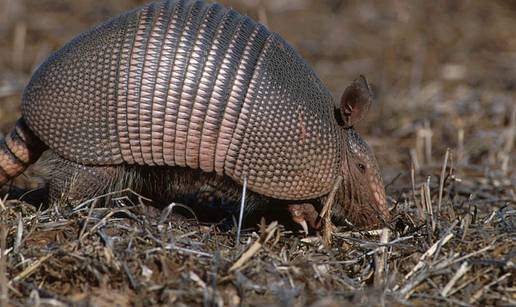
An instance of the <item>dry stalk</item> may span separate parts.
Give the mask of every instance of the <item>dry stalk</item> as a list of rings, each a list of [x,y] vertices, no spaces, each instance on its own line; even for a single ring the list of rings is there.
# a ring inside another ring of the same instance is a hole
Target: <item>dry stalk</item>
[[[481,298],[483,294],[489,290],[489,288],[512,276],[512,273],[510,272],[508,273],[507,273],[495,280],[485,285],[477,291],[474,293],[469,302],[471,304],[473,304]]]
[[[451,296],[463,289],[467,286],[471,284],[476,281],[482,277],[489,275],[493,270],[493,268],[489,267],[487,269],[481,270],[475,274],[471,277],[467,278],[462,284],[458,285],[455,289],[451,290],[448,296]]]
[[[170,250],[174,250],[179,252],[183,254],[187,254],[204,257],[213,258],[213,255],[209,253],[199,251],[181,247],[178,246],[173,244],[167,244],[166,246],[165,244],[165,249]]]
[[[385,276],[387,265],[387,260],[386,253],[387,247],[385,246],[389,243],[390,231],[387,227],[381,230],[380,242],[382,245],[376,252],[374,255],[375,269],[374,282],[374,286],[378,288],[386,286],[386,276]]]
[[[415,159],[412,160],[420,161],[424,164],[425,163],[424,158],[424,133],[423,129],[419,125],[416,129],[416,135],[414,155]]]
[[[269,22],[268,21],[268,17],[267,10],[265,6],[261,5],[258,9],[258,18],[259,22],[266,26],[267,26]]]
[[[20,281],[26,278],[35,272],[37,269],[39,267],[47,260],[54,255],[50,252],[49,254],[42,257],[38,259],[16,276],[14,277],[10,283]]]
[[[454,237],[454,233],[449,233],[449,234],[443,237],[432,245],[420,258],[418,263],[414,266],[410,272],[405,275],[404,279],[405,281],[412,277],[412,275],[422,268],[423,268],[425,264],[425,260],[431,257],[435,254],[439,247],[443,246],[450,240]],[[399,288],[399,286],[396,286],[394,290],[400,289]]]
[[[327,198],[324,206],[321,211],[320,216],[323,223],[323,242],[326,247],[330,246],[332,241],[332,234],[335,226],[332,224],[331,219],[332,208],[335,202],[335,197],[338,190],[341,185],[343,179],[342,176],[338,176],[330,193]]]
[[[162,210],[162,212],[160,216],[159,224],[162,224],[166,222],[169,216],[176,207],[184,209],[190,213],[196,221],[200,221],[199,220],[196,213],[188,206],[180,203],[172,202],[172,203]]]
[[[419,172],[420,168],[421,168],[420,165],[418,157],[417,152],[416,150],[412,148],[409,152],[410,153],[411,163],[411,167],[417,172]]]
[[[278,224],[275,220],[274,222],[270,223],[263,234],[253,243],[251,245],[241,256],[230,268],[228,272],[232,272],[240,268],[256,254],[261,248],[265,244],[270,240],[278,228]]]
[[[247,177],[244,177],[244,181],[243,183],[241,199],[240,206],[238,223],[237,230],[236,244],[238,245],[240,244],[241,230],[242,225],[243,221],[243,217],[245,209],[245,204],[247,188]]]
[[[430,122],[426,119],[424,122],[424,132],[423,136],[425,141],[425,155],[427,165],[432,163],[432,140],[433,132],[430,126]]]
[[[430,222],[432,233],[430,233],[429,234],[429,242],[432,243],[432,235],[435,231],[436,227],[435,215],[434,217],[432,202],[431,198],[430,183],[430,176],[429,176],[425,185],[424,184],[425,190],[424,196],[425,198],[425,202],[427,206],[427,212]]]
[[[103,194],[87,200],[76,206],[75,206],[73,211],[76,212],[80,211],[84,207],[91,203],[100,199],[119,194],[128,193],[137,196],[140,202],[143,200],[150,202],[152,202],[152,200],[143,196],[129,188],[125,189],[124,189]]]
[[[0,196],[0,209],[3,211],[7,210],[7,207],[5,205],[5,201],[7,200],[8,194],[6,194],[3,199]]]
[[[466,261],[465,260],[460,267],[454,275],[442,290],[440,294],[444,297],[447,297],[453,287],[461,277],[469,271],[471,267],[470,267]]]
[[[20,248],[23,236],[24,225],[21,214],[17,213],[17,221],[18,219],[17,226],[17,230],[14,245],[14,249],[15,251],[19,249]]]
[[[132,213],[128,210],[124,208],[120,208],[118,209],[114,209],[107,214],[98,222],[91,228],[86,231],[79,237],[79,241],[81,241],[91,233],[95,231],[98,228],[102,226],[114,215],[122,212],[132,217],[136,220],[137,220]]]
[[[449,147],[446,151],[442,168],[440,178],[439,188],[438,207],[438,211],[440,214],[441,210],[442,196],[443,196],[444,184],[445,176],[447,165],[449,154],[450,150],[449,149]]]
[[[457,132],[457,145],[458,143],[457,152],[457,162],[458,164],[462,163],[463,157],[464,159],[464,133],[465,135],[464,128],[462,127],[460,127]]]
[[[428,177],[426,182],[422,185],[420,190],[421,194],[421,202],[425,213],[425,217],[426,223],[431,227],[429,231],[427,227],[427,239],[429,244],[432,244],[433,240],[431,235],[435,232],[436,224],[434,217],[432,203],[431,199],[430,184],[430,177]]]
[[[84,239],[84,234],[86,230],[88,223],[91,218],[93,211],[96,206],[97,201],[95,199],[89,209],[89,210],[88,214],[84,220],[84,223],[82,228],[79,234],[79,243],[81,244],[83,237]]]
[[[418,201],[416,196],[415,177],[415,167],[413,162],[411,165],[411,178],[412,198],[415,205],[417,209],[419,218],[422,220],[425,220],[424,208],[423,204]]]

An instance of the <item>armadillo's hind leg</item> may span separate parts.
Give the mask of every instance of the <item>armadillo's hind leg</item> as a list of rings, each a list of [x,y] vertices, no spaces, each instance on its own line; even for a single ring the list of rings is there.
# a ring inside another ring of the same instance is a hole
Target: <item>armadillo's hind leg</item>
[[[47,148],[45,144],[34,134],[21,117],[17,122],[15,127],[4,139],[0,141],[0,186],[22,173],[28,166],[36,161]]]
[[[108,192],[112,189],[118,177],[118,168],[107,166],[86,166],[66,160],[52,153],[49,159],[44,162],[47,173],[47,178],[50,202],[65,201],[75,203],[84,201]]]

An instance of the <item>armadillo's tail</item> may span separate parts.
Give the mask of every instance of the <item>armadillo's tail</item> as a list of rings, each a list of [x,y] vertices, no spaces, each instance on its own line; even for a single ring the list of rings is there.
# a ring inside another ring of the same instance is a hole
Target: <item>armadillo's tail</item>
[[[0,186],[22,173],[28,166],[36,161],[47,148],[47,147],[32,131],[26,124],[22,117],[17,122],[15,128],[2,140],[0,140]]]

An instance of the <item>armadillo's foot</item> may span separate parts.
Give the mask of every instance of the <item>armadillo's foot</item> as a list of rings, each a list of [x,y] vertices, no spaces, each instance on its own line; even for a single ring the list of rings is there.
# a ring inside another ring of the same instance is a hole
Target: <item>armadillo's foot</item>
[[[294,204],[288,205],[288,209],[291,215],[294,222],[302,226],[305,233],[308,234],[309,228],[316,230],[320,229],[321,225],[321,222],[319,218],[319,214],[316,210],[312,204],[307,203],[303,204]]]

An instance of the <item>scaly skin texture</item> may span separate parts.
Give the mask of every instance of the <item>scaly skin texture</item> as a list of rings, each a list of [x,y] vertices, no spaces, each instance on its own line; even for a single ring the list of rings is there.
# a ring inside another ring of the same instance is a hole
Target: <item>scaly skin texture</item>
[[[113,20],[75,39],[45,62],[36,73],[26,90],[23,103],[23,115],[28,124],[49,147],[64,158],[85,165],[129,164],[189,167],[228,176],[240,183],[247,177],[249,189],[267,196],[291,200],[314,198],[326,193],[337,175],[339,149],[336,141],[338,130],[333,119],[332,97],[296,52],[275,34],[250,19],[216,4],[209,4],[203,1],[165,2],[152,4]]]
[[[17,121],[15,128],[6,136],[6,138],[0,141],[0,186],[22,173],[26,168],[29,165],[35,162],[47,148],[46,145],[41,142],[27,126],[24,121],[21,119]]]
[[[332,96],[315,74],[294,49],[275,33],[269,31],[262,25],[223,6],[202,1],[161,1],[126,13],[80,35],[51,56],[37,70],[26,89],[23,98],[21,123],[26,123],[41,142],[56,154],[53,165],[55,182],[61,182],[72,173],[84,178],[83,187],[75,190],[78,197],[88,197],[126,181],[126,169],[132,169],[131,185],[153,172],[162,186],[163,171],[181,174],[172,176],[180,184],[194,186],[188,172],[207,174],[208,181],[219,188],[231,180],[237,187],[247,179],[249,189],[259,197],[307,204],[306,210],[292,211],[293,215],[314,221],[314,209],[331,189],[339,174],[344,178],[336,220],[341,222],[346,216],[360,224],[371,225],[389,217],[382,182],[374,156],[351,126],[369,109],[372,97],[365,79],[356,80],[344,93],[339,119]],[[5,170],[10,169],[4,157],[11,157],[3,153],[0,157],[0,166]],[[42,149],[38,147],[33,156],[39,155]],[[174,192],[168,196],[174,197],[182,193]],[[24,169],[18,166],[16,174]]]

